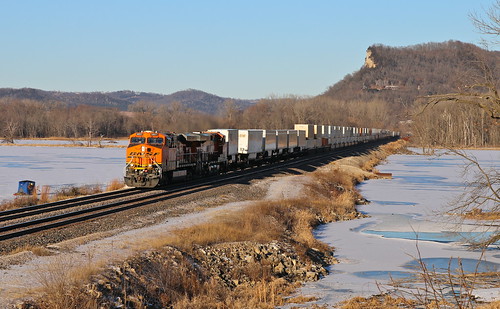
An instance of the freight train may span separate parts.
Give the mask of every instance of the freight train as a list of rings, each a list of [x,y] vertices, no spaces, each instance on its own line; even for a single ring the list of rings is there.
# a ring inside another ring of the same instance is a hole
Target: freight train
[[[124,180],[126,185],[132,187],[151,188],[165,185],[179,178],[189,179],[193,177],[217,174],[240,168],[246,167],[305,154],[312,151],[332,149],[385,138],[397,136],[397,132],[380,129],[348,127],[324,125],[295,124],[294,129],[284,130],[242,129],[213,129],[201,132],[182,133],[178,134],[171,132],[161,133],[150,131],[137,132],[131,135],[126,153],[126,163]]]

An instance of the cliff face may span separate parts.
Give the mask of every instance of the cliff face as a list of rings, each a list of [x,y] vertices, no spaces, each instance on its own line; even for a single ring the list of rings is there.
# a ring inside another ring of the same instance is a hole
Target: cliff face
[[[376,64],[374,59],[372,55],[372,51],[369,47],[366,52],[364,67],[369,68],[376,68]]]

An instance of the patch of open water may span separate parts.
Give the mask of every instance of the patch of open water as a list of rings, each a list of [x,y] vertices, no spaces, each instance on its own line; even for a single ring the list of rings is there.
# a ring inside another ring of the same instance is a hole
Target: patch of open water
[[[409,232],[403,231],[387,231],[371,230],[367,229],[362,231],[364,233],[378,235],[387,238],[393,238],[413,240],[424,241],[430,241],[440,243],[465,242],[472,240],[478,242],[488,239],[489,237],[493,235],[493,232],[470,232],[472,231],[464,232],[456,232],[452,231],[440,232],[417,232],[413,231]],[[493,244],[496,245],[500,245],[500,241],[498,241]]]
[[[450,272],[454,274],[458,274],[462,272],[467,273],[479,273],[496,272],[500,271],[500,264],[493,262],[469,258],[462,258],[439,257],[435,258],[423,258],[419,261],[417,260],[413,260],[402,265],[405,268],[415,270],[420,270],[422,262],[425,265],[426,269],[439,273],[446,273]]]

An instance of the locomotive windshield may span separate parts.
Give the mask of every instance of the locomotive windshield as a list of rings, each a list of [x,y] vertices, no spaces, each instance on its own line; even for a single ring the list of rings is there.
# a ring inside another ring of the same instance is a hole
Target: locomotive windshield
[[[145,138],[143,137],[132,137],[130,140],[130,145],[134,145],[141,144],[145,143]]]
[[[163,138],[159,137],[155,138],[153,137],[151,137],[147,139],[147,143],[150,145],[161,145],[159,146],[163,145]]]

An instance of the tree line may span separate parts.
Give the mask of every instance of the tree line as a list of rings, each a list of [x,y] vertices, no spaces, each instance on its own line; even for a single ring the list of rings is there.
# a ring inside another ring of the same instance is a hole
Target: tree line
[[[429,146],[472,146],[479,147],[500,145],[500,134],[497,121],[489,117],[482,110],[466,105],[443,104],[420,113],[418,104],[406,107],[403,116],[395,114],[393,104],[377,99],[370,101],[356,101],[338,100],[325,96],[310,97],[288,96],[267,98],[244,110],[238,109],[233,100],[227,100],[219,113],[215,115],[210,115],[188,108],[177,102],[167,105],[160,105],[145,101],[140,101],[130,105],[127,112],[117,109],[83,105],[71,106],[54,102],[42,102],[30,100],[0,100],[0,123],[3,139],[59,137],[81,139],[94,139],[98,137],[114,138],[127,136],[134,132],[144,130],[179,132],[200,131],[217,128],[241,128],[284,129],[293,128],[294,123],[330,124],[335,125],[390,129],[413,135],[416,142]]]
[[[219,113],[215,115],[210,115],[188,108],[177,102],[167,105],[160,105],[145,101],[140,101],[130,105],[127,112],[116,109],[84,105],[70,106],[60,103],[29,100],[0,100],[0,107],[3,111],[0,116],[1,133],[5,139],[24,138],[40,138],[53,137],[80,138],[100,136],[113,137],[122,137],[141,130],[184,132],[189,131],[201,131],[213,128],[247,128],[280,129],[293,128],[294,123],[311,123],[384,128],[394,124],[394,119],[390,119],[390,107],[382,101],[366,102],[352,102],[338,101],[324,97],[309,98],[289,96],[279,98],[275,97],[262,100],[256,104],[244,110],[239,110],[233,100],[227,100]]]

